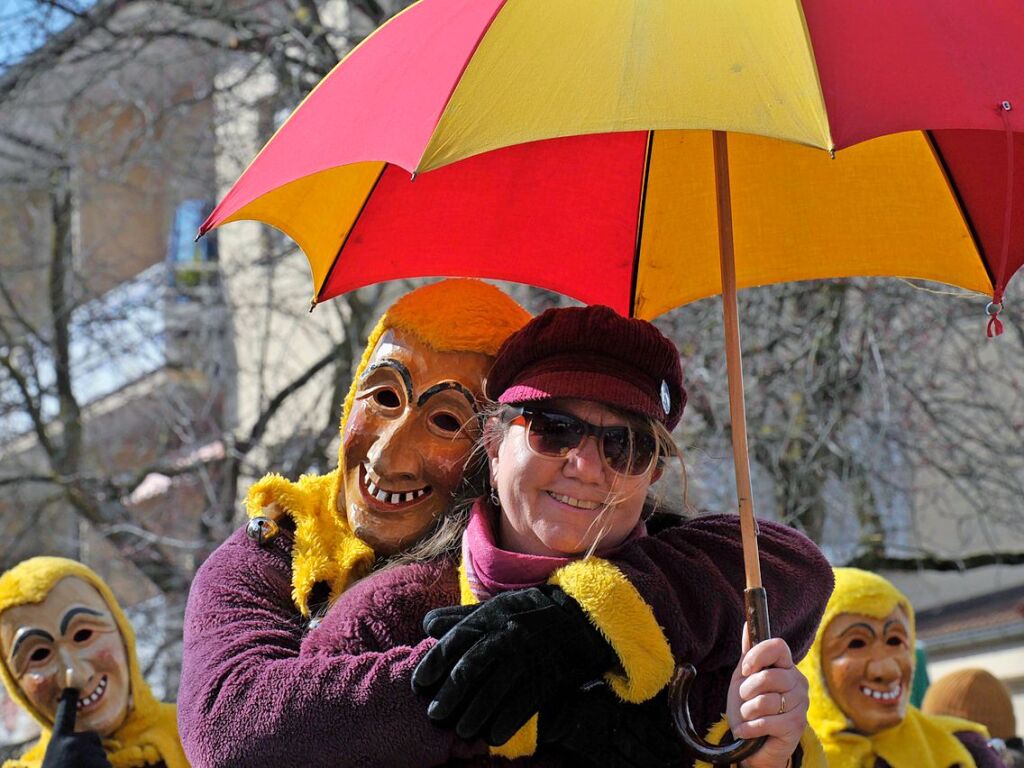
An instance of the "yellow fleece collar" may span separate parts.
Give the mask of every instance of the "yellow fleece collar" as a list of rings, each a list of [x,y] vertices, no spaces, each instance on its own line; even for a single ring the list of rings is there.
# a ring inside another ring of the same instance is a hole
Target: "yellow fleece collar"
[[[829,694],[821,662],[821,642],[823,633],[834,618],[843,613],[854,613],[882,619],[900,605],[909,618],[911,648],[916,640],[913,608],[906,596],[887,580],[875,574],[852,568],[835,568],[835,588],[819,625],[813,645],[798,667],[808,680],[810,700],[808,721],[821,740],[831,768],[873,768],[877,757],[882,757],[894,768],[947,768],[957,762],[965,768],[975,765],[966,749],[953,734],[958,731],[985,732],[984,728],[964,720],[926,715],[911,706],[900,725],[871,736],[851,732],[851,723]]]
[[[69,559],[50,557],[37,557],[22,562],[0,576],[0,613],[9,608],[42,602],[57,583],[67,577],[76,577],[94,587],[101,595],[111,612],[125,642],[131,689],[131,707],[125,723],[103,744],[113,768],[140,768],[163,761],[170,768],[189,768],[177,734],[175,706],[158,702],[152,694],[142,675],[137,660],[133,630],[108,585],[88,567]],[[16,768],[40,768],[51,733],[51,723],[28,701],[4,661],[0,666],[4,684],[10,696],[40,724],[41,734],[37,743],[20,758],[4,764]]]
[[[331,603],[354,581],[366,574],[373,565],[374,551],[353,533],[345,517],[338,508],[339,473],[337,469],[323,476],[306,475],[293,483],[276,474],[267,475],[251,487],[246,497],[246,509],[250,518],[264,514],[263,508],[274,502],[296,524],[292,551],[292,600],[303,616],[310,616],[309,600],[314,586],[319,582],[328,583]]]

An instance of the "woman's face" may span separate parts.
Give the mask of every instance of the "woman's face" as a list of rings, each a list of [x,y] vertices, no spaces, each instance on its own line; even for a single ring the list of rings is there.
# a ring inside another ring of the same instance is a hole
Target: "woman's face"
[[[491,476],[501,502],[502,512],[499,522],[499,543],[504,549],[527,554],[554,556],[574,556],[585,552],[598,541],[601,549],[614,547],[625,539],[639,521],[647,491],[655,475],[655,468],[639,476],[615,473],[604,464],[596,438],[589,436],[564,458],[540,456],[527,446],[526,426],[514,423],[507,426],[497,446],[489,446]],[[629,420],[606,406],[591,401],[564,399],[544,403],[544,407],[562,411],[597,426],[626,426]]]
[[[870,735],[898,725],[905,717],[913,669],[913,653],[909,644],[909,620],[902,608],[898,607],[882,619],[851,613],[839,614],[822,633],[822,665],[830,695],[859,732]]]
[[[94,731],[107,738],[122,725],[128,714],[130,699],[130,679],[126,648],[115,619],[102,597],[91,585],[76,577],[67,577],[58,582],[42,603],[12,607],[0,614],[0,646],[4,662],[32,706],[52,725],[61,693],[69,682],[80,690],[75,731]]]
[[[471,352],[438,352],[409,334],[392,329],[381,338],[360,382],[344,429],[344,501],[347,518],[356,535],[382,554],[391,554],[410,546],[429,530],[434,520],[446,511],[463,475],[464,467],[479,430],[475,405],[480,396],[483,377],[493,360],[485,355]]]

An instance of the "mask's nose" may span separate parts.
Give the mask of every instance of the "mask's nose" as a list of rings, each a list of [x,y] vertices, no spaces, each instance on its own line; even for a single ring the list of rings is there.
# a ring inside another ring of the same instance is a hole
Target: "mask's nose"
[[[422,441],[415,439],[418,425],[414,414],[408,414],[383,430],[367,453],[367,460],[374,473],[384,481],[403,481],[412,480],[421,477],[423,456],[422,451]]]
[[[891,683],[901,679],[902,671],[896,660],[891,657],[886,657],[872,661],[868,669],[868,676],[870,680],[880,683]]]
[[[65,649],[60,649],[59,654],[64,687],[76,689],[80,691],[87,685],[93,673],[92,665],[86,661],[77,657]]]

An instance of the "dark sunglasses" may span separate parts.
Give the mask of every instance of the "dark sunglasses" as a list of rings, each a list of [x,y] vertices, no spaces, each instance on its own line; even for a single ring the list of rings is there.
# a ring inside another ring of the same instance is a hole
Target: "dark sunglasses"
[[[627,426],[597,426],[564,412],[528,406],[507,406],[502,417],[506,423],[518,424],[526,428],[527,444],[531,451],[541,456],[559,458],[565,458],[570,451],[578,448],[586,437],[592,436],[596,438],[601,456],[606,466],[616,473],[637,476],[645,474],[651,470],[657,458],[658,452],[657,440],[652,432]]]

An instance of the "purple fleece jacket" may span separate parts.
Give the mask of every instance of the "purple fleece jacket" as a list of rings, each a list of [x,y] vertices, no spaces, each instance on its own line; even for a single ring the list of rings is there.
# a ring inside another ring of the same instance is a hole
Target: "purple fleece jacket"
[[[654,610],[678,661],[689,661],[697,667],[698,675],[690,703],[695,724],[705,732],[724,712],[729,681],[739,656],[743,617],[742,592],[744,579],[738,522],[736,516],[707,516],[675,525],[654,536],[642,537],[617,553],[612,560],[623,571]],[[394,691],[396,711],[412,711],[426,703],[411,692],[411,666],[403,660],[421,657],[433,643],[422,631],[421,621],[427,610],[460,602],[455,563],[445,562],[389,568],[358,583],[336,602],[321,625],[304,639],[300,657],[326,660],[401,650],[403,662],[376,669],[376,674],[403,679]],[[759,534],[763,581],[768,591],[773,633],[786,639],[797,660],[807,652],[833,586],[832,570],[816,546],[792,528],[762,521]],[[435,743],[425,748],[419,736],[422,724],[417,718],[415,728],[396,728],[388,734],[388,747],[406,756],[403,765],[465,765],[458,760],[436,762]],[[557,757],[542,754],[516,764],[557,765]],[[504,764],[508,761],[482,759],[472,764]],[[354,730],[350,744],[367,737]]]
[[[199,570],[191,588],[185,616],[182,675],[178,699],[179,732],[193,768],[257,768],[409,765],[409,757],[402,740],[413,742],[425,765],[445,763],[452,755],[476,753],[479,749],[458,741],[452,732],[435,727],[426,716],[425,704],[412,695],[409,682],[413,670],[428,647],[400,647],[345,656],[312,655],[300,658],[299,650],[307,624],[291,601],[291,534],[285,529],[263,549],[247,538],[241,528],[214,552]],[[447,586],[458,596],[454,580]]]
[[[410,692],[411,673],[433,641],[424,640],[419,621],[429,608],[459,603],[455,569],[451,563],[388,569],[356,585],[338,601],[319,632],[310,636],[299,654],[307,624],[291,603],[291,537],[286,530],[262,549],[238,531],[208,558],[193,581],[185,618],[182,679],[178,699],[179,727],[185,750],[194,768],[225,767],[444,765],[478,753],[479,745],[467,745],[428,720],[424,702]],[[731,670],[739,656],[743,576],[737,518],[714,515],[685,522],[628,546],[615,560],[649,603],[667,632],[677,659],[694,662],[699,671],[692,708],[696,723],[709,724],[722,713]],[[761,564],[776,633],[786,638],[798,658],[809,647],[832,586],[832,571],[818,549],[807,538],[784,526],[761,523]]]

